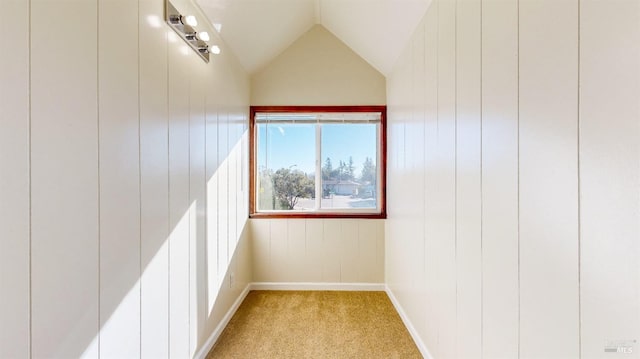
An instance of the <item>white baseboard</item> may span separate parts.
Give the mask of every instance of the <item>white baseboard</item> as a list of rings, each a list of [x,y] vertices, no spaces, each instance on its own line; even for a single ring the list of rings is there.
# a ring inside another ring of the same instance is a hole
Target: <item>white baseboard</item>
[[[399,314],[403,322],[413,339],[415,343],[422,355],[426,359],[432,359],[434,358],[429,351],[426,345],[420,337],[418,333],[412,323],[409,319],[404,310],[393,293],[387,285],[385,285],[385,290],[396,310]]]
[[[231,319],[248,294],[251,290],[251,284],[248,284],[225,315],[222,320],[215,329],[205,343],[193,358],[197,359],[205,359],[207,355],[211,350],[217,341]]]
[[[381,283],[326,283],[304,282],[255,282],[250,285],[252,290],[295,290],[318,291],[385,291],[385,285]]]

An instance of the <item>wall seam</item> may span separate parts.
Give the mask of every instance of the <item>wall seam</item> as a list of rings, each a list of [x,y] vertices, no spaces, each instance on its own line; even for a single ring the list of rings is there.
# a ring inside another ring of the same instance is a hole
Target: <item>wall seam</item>
[[[435,55],[436,63],[436,102],[435,100],[436,108],[435,114],[436,122],[436,137],[435,158],[437,163],[439,159],[440,145],[439,143],[440,139],[439,125],[440,113],[439,108],[440,110],[439,102],[440,98],[439,94],[440,86],[440,46],[440,16],[441,0],[437,0],[437,8],[436,45],[436,57]],[[441,322],[436,320],[436,350],[440,349]],[[436,258],[434,265],[434,273],[437,279],[438,273],[438,261]],[[436,191],[438,188],[438,182],[436,182]]]
[[[167,314],[167,354],[170,355],[171,351],[171,242],[171,216],[171,144],[171,109],[169,104],[171,79],[169,47],[169,38],[168,32],[165,36],[165,45],[167,65],[166,69],[167,79],[166,97],[167,123],[167,171],[168,169],[167,178],[167,242]]]
[[[97,344],[98,358],[100,358],[101,352],[101,266],[101,182],[101,174],[100,147],[101,143],[100,138],[100,55],[100,7],[99,0],[95,0],[96,4],[96,85],[96,98],[97,132],[97,220],[97,277],[98,275],[97,284],[98,293],[97,300]]]
[[[577,23],[578,27],[577,32],[577,114],[577,154],[577,208],[578,224],[577,229],[578,241],[577,245],[578,265],[577,271],[578,277],[578,351],[578,357],[582,359],[582,312],[581,289],[581,241],[582,235],[581,214],[581,150],[581,106],[580,102],[581,98],[581,48],[581,0],[577,0]]]
[[[33,186],[32,179],[32,162],[33,157],[32,146],[32,59],[32,1],[29,0],[27,5],[28,9],[28,45],[29,49],[28,64],[28,79],[29,83],[27,104],[28,108],[28,193],[29,208],[28,221],[28,277],[28,314],[28,348],[27,350],[29,359],[33,357],[33,300],[32,296],[33,292],[33,264],[32,260],[33,234],[32,218],[33,214],[33,203],[32,190]]]
[[[219,235],[220,227],[220,193],[219,189],[220,185],[218,180],[215,187],[216,197],[216,262],[216,285],[219,289],[220,285],[218,282],[220,278],[220,258],[221,254],[220,247],[220,239]],[[215,171],[217,171],[221,168],[221,163],[219,158],[220,154],[220,128],[219,123],[220,119],[219,110],[220,109],[216,108],[216,163],[216,167]]]
[[[517,0],[516,6],[517,10],[516,18],[517,20],[517,252],[518,290],[518,326],[517,330],[518,344],[518,358],[521,358],[521,245],[520,241],[521,237],[520,229],[521,225],[521,219],[520,188],[521,184],[520,153],[520,74],[520,0]]]
[[[480,0],[480,10],[479,14],[480,26],[479,36],[480,52],[479,60],[480,70],[480,137],[480,269],[481,275],[480,292],[480,318],[481,322],[480,339],[480,358],[484,358],[484,275],[483,271],[484,267],[483,244],[484,234],[484,214],[483,163],[483,0]]]
[[[194,215],[192,212],[192,193],[191,189],[192,173],[191,132],[193,124],[192,123],[192,76],[186,76],[188,80],[187,101],[188,110],[187,111],[187,141],[188,167],[187,174],[188,180],[187,191],[188,205],[187,209],[188,213],[188,227],[187,258],[187,286],[188,290],[187,321],[187,352],[190,358],[191,356],[191,345],[192,335],[191,330],[192,320],[192,310],[191,306],[192,302],[192,290],[191,286],[192,282],[191,277],[191,259],[193,238],[192,227],[192,216]]]
[[[454,0],[455,4],[454,15],[454,257],[455,275],[454,279],[455,283],[455,333],[454,337],[455,343],[455,352],[457,357],[458,349],[458,264],[458,0]]]
[[[143,272],[142,247],[142,219],[143,215],[142,208],[142,148],[141,139],[142,135],[141,116],[141,102],[140,79],[141,58],[140,54],[140,3],[141,2],[137,1],[137,51],[137,85],[138,119],[138,202],[139,208],[138,229],[139,233],[138,251],[139,249],[138,257],[139,265],[138,272],[139,284],[138,288],[139,294],[139,339],[139,355],[142,358],[142,292],[143,283],[142,276]]]
[[[208,220],[209,200],[209,189],[207,177],[208,175],[208,138],[207,134],[208,120],[208,89],[206,85],[203,88],[204,101],[203,106],[203,128],[204,132],[203,136],[204,140],[203,147],[204,145],[204,162],[203,173],[204,195],[203,201],[204,209],[204,221],[203,226],[204,230],[203,234],[204,236],[203,241],[204,259],[203,264],[205,267],[205,271],[203,272],[204,280],[208,289],[209,283],[209,248],[208,241],[209,225]],[[205,303],[206,303],[205,307],[208,309],[208,303],[210,302],[209,295],[209,290],[204,290]],[[204,310],[204,314],[203,323],[206,323],[206,312],[209,310]]]

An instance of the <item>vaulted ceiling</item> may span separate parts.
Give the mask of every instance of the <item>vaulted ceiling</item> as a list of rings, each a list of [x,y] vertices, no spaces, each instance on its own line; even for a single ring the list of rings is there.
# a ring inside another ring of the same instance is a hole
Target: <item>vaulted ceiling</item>
[[[412,33],[426,11],[431,0],[195,0],[219,31],[221,37],[234,52],[243,66],[249,73],[253,73],[266,65],[315,24],[321,24],[384,75],[388,74]]]

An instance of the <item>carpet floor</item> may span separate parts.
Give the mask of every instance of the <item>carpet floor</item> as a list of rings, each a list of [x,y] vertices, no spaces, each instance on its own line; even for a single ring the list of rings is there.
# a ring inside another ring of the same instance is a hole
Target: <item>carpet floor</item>
[[[359,358],[422,358],[416,346],[398,314],[387,296],[385,292],[311,291],[251,291],[247,296],[223,332],[207,358]]]

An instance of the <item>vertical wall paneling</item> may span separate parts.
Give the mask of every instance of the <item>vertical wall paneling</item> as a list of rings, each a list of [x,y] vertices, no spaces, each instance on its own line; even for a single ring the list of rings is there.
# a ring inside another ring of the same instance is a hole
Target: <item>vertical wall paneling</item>
[[[198,56],[190,56],[191,65],[194,70],[190,75],[189,99],[190,157],[190,209],[189,214],[190,218],[189,263],[189,291],[190,297],[189,312],[190,331],[189,335],[190,345],[190,358],[194,355],[199,344],[208,338],[202,337],[207,315],[205,307],[205,289],[206,283],[204,274],[206,269],[205,262],[205,168],[206,155],[205,140],[206,133],[205,126],[205,80],[202,75],[207,70],[208,64],[202,62]]]
[[[636,357],[640,355],[640,190],[640,25],[640,3],[636,1],[607,1],[581,0],[580,5],[580,121],[580,241],[581,259],[580,263],[581,333],[582,356],[586,358],[602,357],[605,345],[614,349],[631,348],[632,354],[617,354],[621,356]]]
[[[97,1],[54,2],[41,0],[33,0],[31,4],[31,59],[32,221],[32,357],[98,357],[97,339],[99,327],[98,304],[98,249],[98,140],[97,75]],[[59,21],[73,13],[76,21],[70,22]]]
[[[30,180],[29,161],[30,157],[29,64],[29,3],[21,1],[3,2],[3,10],[13,15],[0,23],[0,48],[11,50],[4,52],[0,58],[0,119],[2,126],[0,133],[0,294],[0,357],[13,358],[24,358],[30,356],[30,291],[30,192]]]
[[[439,344],[434,355],[442,357],[455,356],[456,336],[456,281],[456,260],[455,256],[456,246],[456,214],[455,204],[456,198],[456,175],[455,171],[456,149],[456,58],[455,54],[456,36],[456,0],[439,0],[438,13],[438,70],[437,91],[438,95],[437,132],[437,166],[439,170],[436,179],[437,192],[436,203],[438,207],[436,211],[438,220],[436,226],[438,246],[438,252],[436,265],[439,284],[442,296],[441,306],[438,312],[440,316],[439,327]]]
[[[323,241],[323,220],[317,219],[309,219],[305,221],[305,234],[307,271],[307,277],[310,282],[321,282],[322,280],[323,269],[322,265],[323,255],[323,251],[322,247]]]
[[[358,223],[358,248],[357,253],[360,258],[359,265],[359,276],[358,281],[375,283],[385,276],[379,271],[384,269],[384,265],[378,257],[378,253],[379,239],[384,233],[383,221],[375,220],[365,220]]]
[[[437,276],[435,263],[438,255],[435,244],[435,232],[437,221],[435,199],[438,191],[435,180],[436,176],[435,168],[436,164],[437,136],[438,123],[437,119],[438,85],[438,12],[439,2],[434,1],[425,16],[424,32],[425,64],[425,101],[424,114],[425,118],[424,129],[425,152],[424,157],[424,176],[425,196],[424,209],[425,213],[423,226],[425,235],[424,254],[425,262],[423,266],[425,282],[427,288],[425,292],[425,301],[435,304],[426,308],[424,317],[418,320],[426,322],[426,345],[435,350],[437,343],[439,322],[436,314],[439,310],[436,306],[437,298],[435,288]]]
[[[178,43],[169,48],[168,66],[169,116],[169,188],[170,222],[171,233],[169,240],[169,326],[170,358],[180,358],[189,356],[189,246],[190,233],[189,218],[190,206],[189,131],[189,78],[186,70],[189,64],[189,56],[194,56],[186,44]],[[177,42],[176,35],[170,32],[169,38]]]
[[[141,258],[142,272],[140,280],[141,292],[141,335],[140,358],[167,358],[169,354],[169,319],[168,315],[169,295],[169,260],[168,256],[169,224],[168,110],[167,59],[167,30],[162,25],[163,3],[151,0],[139,0],[139,36],[140,40],[139,57],[140,148],[141,202]]]
[[[517,357],[519,352],[518,343],[519,334],[518,279],[519,266],[518,259],[518,74],[518,18],[517,1],[484,0],[482,4],[482,150],[483,262],[483,357]]]
[[[251,221],[253,265],[253,279],[257,282],[269,282],[272,277],[270,274],[270,260],[271,256],[270,251],[270,228],[271,220],[267,219],[262,220],[255,220]]]
[[[238,178],[237,173],[237,169],[238,153],[235,151],[236,147],[236,141],[237,127],[235,109],[231,108],[228,117],[228,140],[227,144],[228,171],[228,219],[229,257],[232,257],[236,247],[238,237],[237,236],[237,210],[238,204],[237,191],[238,187],[236,182]]]
[[[600,357],[604,354],[638,356],[640,335],[640,273],[638,266],[640,255],[640,92],[640,4],[636,1],[548,0],[439,0],[433,2],[387,79],[389,118],[389,217],[386,223],[386,282],[424,344],[423,353],[435,357],[537,358]],[[413,168],[420,157],[406,149],[416,147],[414,120],[424,114],[424,165]],[[416,210],[414,185],[424,179],[423,223],[410,220]],[[415,250],[424,249],[424,260],[416,264]],[[420,59],[419,38],[424,37],[424,60]],[[412,290],[415,282],[424,282],[424,290]],[[424,241],[414,240],[423,225]],[[424,98],[420,94],[419,80],[425,81]],[[455,230],[452,247],[452,222]]]
[[[482,326],[481,287],[482,276],[481,259],[481,79],[480,57],[481,53],[481,32],[480,1],[470,0],[457,0],[456,38],[456,228],[457,320],[457,358],[470,358],[478,355],[481,351]]]
[[[407,206],[405,214],[401,220],[407,228],[411,228],[411,234],[407,238],[410,247],[414,248],[407,260],[412,272],[419,273],[424,273],[423,266],[425,253],[424,248],[424,198],[425,194],[424,173],[421,169],[424,164],[425,145],[424,136],[424,113],[423,109],[425,98],[425,84],[424,80],[425,64],[425,50],[424,31],[415,33],[411,40],[411,51],[410,66],[411,76],[411,96],[410,101],[418,106],[416,111],[407,112],[406,138],[407,154],[405,186],[414,189],[406,200]],[[416,316],[420,317],[424,316],[426,308],[421,301],[417,299],[422,291],[427,287],[423,276],[418,275],[407,278],[407,288],[411,298],[414,298],[407,307],[406,311],[411,311]],[[414,325],[418,332],[424,332],[426,321],[420,321]]]
[[[0,269],[0,358],[102,357],[107,358],[181,358],[194,356],[251,279],[252,267],[246,219],[246,151],[243,136],[249,100],[249,78],[230,51],[225,51],[206,64],[164,23],[164,0],[14,1],[3,2],[3,10],[12,15],[0,24],[0,45],[8,51],[0,57]],[[223,289],[217,273],[238,273]],[[183,11],[199,10],[187,1],[179,3]],[[218,117],[224,122],[223,131],[218,131]],[[218,190],[226,194],[221,202],[217,198]],[[223,262],[219,261],[219,249],[224,249]]]
[[[271,255],[269,263],[274,275],[277,277],[286,277],[289,273],[290,267],[292,260],[288,255],[288,238],[287,220],[273,220],[270,224],[270,253]]]
[[[219,257],[218,244],[218,184],[220,173],[219,169],[220,163],[218,159],[218,108],[217,87],[213,85],[212,69],[206,79],[210,84],[206,94],[206,132],[205,136],[206,150],[206,232],[207,270],[207,302],[208,314],[212,308],[219,289],[218,276]],[[217,69],[215,61],[212,68]]]
[[[341,224],[339,220],[323,220],[323,281],[332,282],[341,282],[341,264],[340,259],[341,245],[340,240]]]
[[[98,77],[100,205],[100,269],[100,357],[111,358],[140,356],[140,240],[139,138],[138,103],[138,2],[129,0],[111,1],[100,0],[98,12]]]
[[[219,283],[223,282],[230,256],[229,249],[229,202],[229,184],[228,186],[229,176],[228,143],[228,132],[229,128],[227,111],[227,107],[221,107],[219,111],[218,121],[218,161],[219,165],[218,172],[218,224],[218,273]]]
[[[384,222],[379,220],[345,219],[255,219],[250,221],[253,246],[254,282],[306,283],[384,283]]]
[[[544,1],[521,1],[519,9],[519,116],[520,130],[519,173],[520,183],[519,202],[520,224],[520,356],[525,357],[567,358],[579,356],[578,319],[578,250],[577,121],[578,0]]]
[[[358,246],[359,238],[359,226],[357,222],[349,221],[341,221],[340,246],[341,279],[344,282],[357,282],[359,277],[359,270],[361,259]]]
[[[287,252],[286,257],[290,259],[287,264],[287,268],[290,273],[292,281],[299,282],[305,281],[308,277],[309,267],[308,269],[306,242],[306,220],[292,219],[287,221]]]

